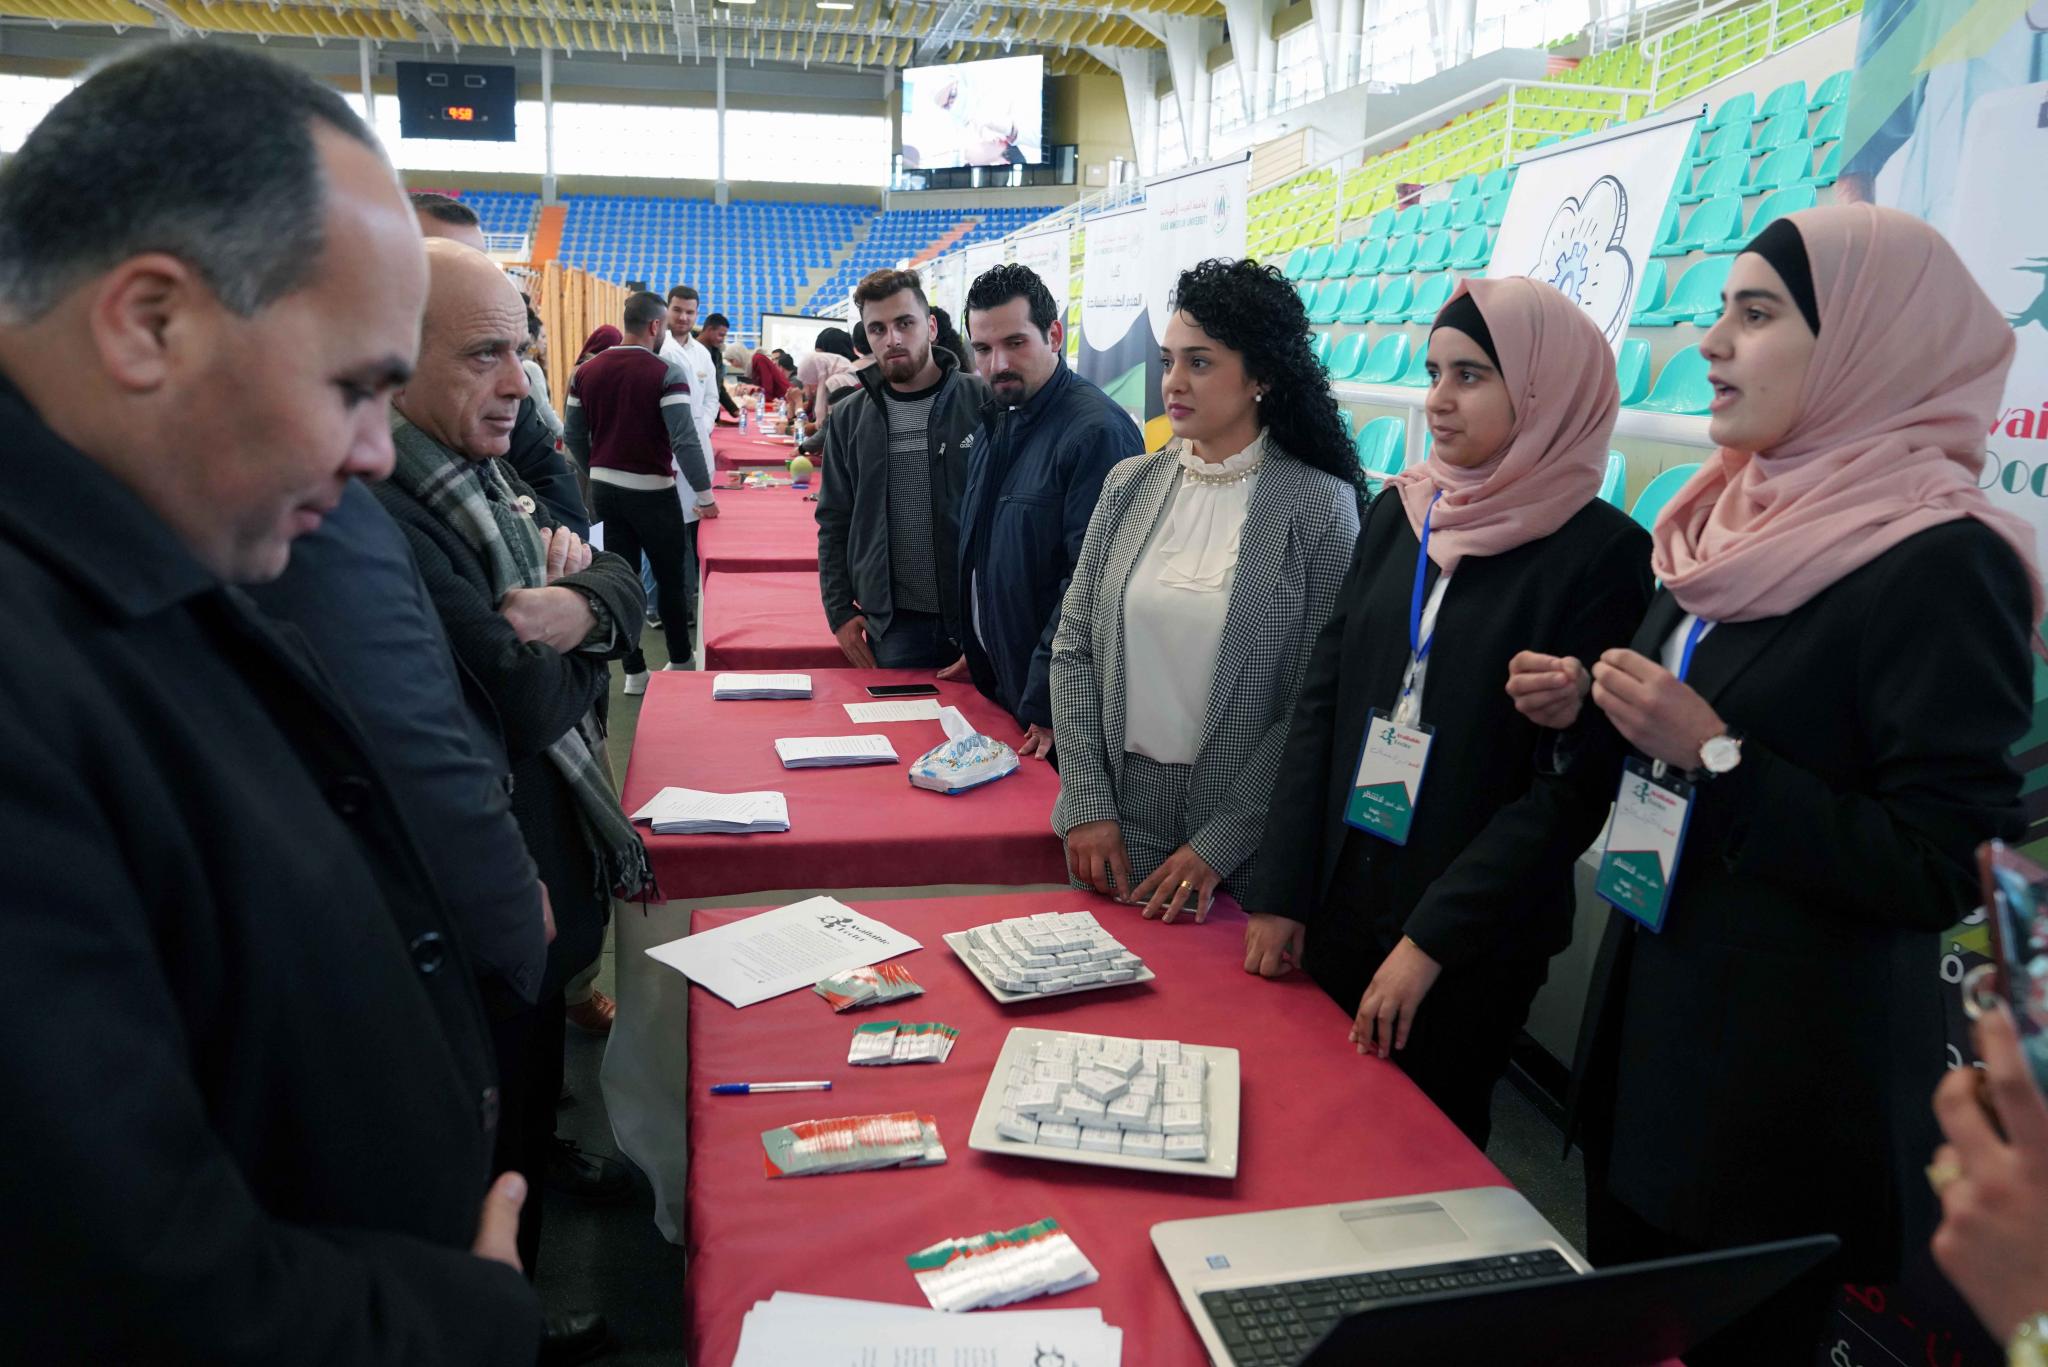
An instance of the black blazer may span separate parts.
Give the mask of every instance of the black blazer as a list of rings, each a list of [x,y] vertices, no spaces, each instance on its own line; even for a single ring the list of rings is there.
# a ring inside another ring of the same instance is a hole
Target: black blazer
[[[1551,735],[1520,716],[1505,691],[1510,659],[1525,648],[1591,661],[1626,640],[1650,600],[1649,539],[1639,526],[1605,502],[1591,501],[1553,534],[1493,557],[1469,557],[1460,564],[1441,605],[1422,695],[1421,720],[1437,729],[1407,846],[1360,836],[1370,861],[1366,886],[1334,888],[1333,877],[1350,829],[1343,820],[1371,710],[1394,707],[1410,655],[1409,614],[1418,543],[1400,499],[1390,489],[1372,503],[1336,612],[1318,638],[1296,708],[1261,850],[1261,879],[1251,907],[1307,923],[1306,953],[1331,991],[1355,973],[1359,992],[1378,961],[1332,965],[1329,946],[1350,957],[1371,953],[1374,925],[1406,934],[1449,970],[1541,962],[1569,942],[1573,915],[1572,861],[1598,836],[1613,791],[1604,765],[1589,759],[1564,776],[1537,762]],[[1588,713],[1574,739],[1618,754],[1619,742],[1596,713]],[[1436,584],[1437,566],[1428,563],[1425,594]]]
[[[1659,1230],[1711,1247],[1824,1231],[1843,1236],[1849,1277],[1890,1276],[1907,1238],[1924,1238],[1921,1169],[1936,1141],[1928,1102],[1946,1063],[1938,936],[1977,904],[1974,846],[2023,831],[2018,775],[2007,754],[2030,725],[2032,596],[2020,559],[1985,525],[1964,519],[1914,535],[1785,617],[1718,626],[1698,644],[1689,681],[1744,740],[1739,767],[1700,786],[1661,934],[1614,915],[1579,1057],[1591,1157],[1608,1168],[1607,1190]],[[1668,593],[1658,596],[1633,645],[1656,659],[1684,614]]]

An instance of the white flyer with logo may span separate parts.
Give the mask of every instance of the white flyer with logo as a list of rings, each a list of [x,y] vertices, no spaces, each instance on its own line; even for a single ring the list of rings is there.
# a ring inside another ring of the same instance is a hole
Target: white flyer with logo
[[[645,953],[740,1008],[813,985],[826,978],[922,948],[919,941],[862,914],[830,897],[818,896],[648,949]]]

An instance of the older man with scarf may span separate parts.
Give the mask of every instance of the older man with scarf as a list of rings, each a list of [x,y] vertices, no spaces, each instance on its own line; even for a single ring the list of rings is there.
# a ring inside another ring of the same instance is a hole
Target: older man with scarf
[[[503,1099],[499,1163],[537,1177],[553,1149],[554,1109],[562,1081],[563,985],[599,954],[611,895],[651,896],[652,877],[644,849],[621,809],[601,759],[603,739],[594,708],[608,687],[608,662],[635,646],[645,604],[636,573],[616,556],[596,553],[554,519],[498,458],[506,450],[527,385],[517,357],[525,326],[524,305],[509,279],[490,259],[462,245],[434,239],[426,244],[431,279],[418,369],[394,400],[395,472],[376,494],[404,531],[449,637],[473,708],[502,735],[511,764],[514,814],[549,894],[556,925],[538,1008],[496,1028]],[[524,1212],[519,1244],[529,1274],[538,1250],[541,1201],[531,1201]]]

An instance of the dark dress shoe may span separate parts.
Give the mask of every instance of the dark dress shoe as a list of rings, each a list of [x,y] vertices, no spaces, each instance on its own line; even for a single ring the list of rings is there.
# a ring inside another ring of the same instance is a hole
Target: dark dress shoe
[[[592,1360],[610,1351],[613,1341],[606,1321],[599,1313],[546,1314],[544,1331],[538,1359],[539,1367],[567,1367]]]
[[[616,1160],[586,1153],[575,1142],[556,1136],[553,1141],[544,1166],[544,1182],[548,1188],[562,1194],[573,1196],[593,1205],[615,1204],[630,1198],[633,1190],[630,1174],[624,1165]]]

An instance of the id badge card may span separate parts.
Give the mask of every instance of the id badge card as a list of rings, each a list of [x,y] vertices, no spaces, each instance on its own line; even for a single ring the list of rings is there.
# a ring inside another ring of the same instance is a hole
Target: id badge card
[[[1651,765],[1632,755],[1624,760],[1624,772],[1602,851],[1595,891],[1601,898],[1655,932],[1662,930],[1693,804],[1694,786],[1673,774],[1656,775]]]
[[[1355,781],[1343,815],[1348,825],[1398,845],[1407,843],[1434,734],[1432,727],[1399,723],[1386,712],[1375,708],[1370,714]]]

